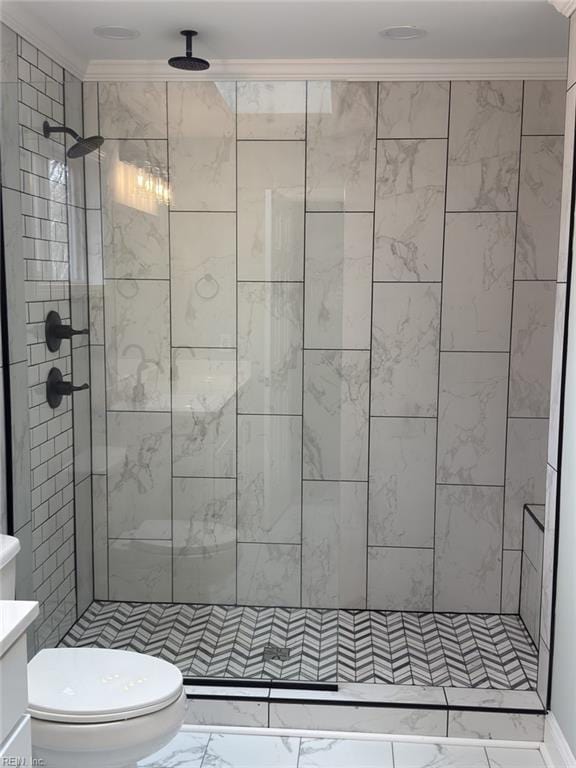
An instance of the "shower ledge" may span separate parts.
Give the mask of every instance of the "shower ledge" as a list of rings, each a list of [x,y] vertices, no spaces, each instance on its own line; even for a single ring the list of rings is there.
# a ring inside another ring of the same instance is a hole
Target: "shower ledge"
[[[330,730],[401,735],[446,736],[466,738],[509,739],[523,741],[542,741],[543,735],[545,708],[536,692],[507,690],[349,683],[340,683],[337,690],[329,690],[260,686],[231,685],[227,679],[220,684],[216,681],[207,681],[203,685],[185,684],[188,703],[186,723],[196,725],[245,726],[278,728]]]

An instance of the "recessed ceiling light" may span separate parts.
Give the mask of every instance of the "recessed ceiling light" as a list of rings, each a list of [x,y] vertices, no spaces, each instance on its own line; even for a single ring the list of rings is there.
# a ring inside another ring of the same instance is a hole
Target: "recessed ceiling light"
[[[93,29],[94,34],[100,37],[108,39],[123,40],[134,39],[140,36],[139,30],[118,26],[103,25],[105,26],[99,26]]]
[[[398,26],[391,26],[380,31],[380,35],[388,39],[406,40],[422,38],[427,34],[427,30],[410,25],[402,25]]]

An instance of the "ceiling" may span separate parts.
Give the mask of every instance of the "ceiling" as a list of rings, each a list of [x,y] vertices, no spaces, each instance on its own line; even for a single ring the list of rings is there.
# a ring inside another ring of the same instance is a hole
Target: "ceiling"
[[[178,30],[192,27],[200,32],[194,46],[195,54],[211,59],[311,59],[528,58],[533,59],[565,57],[567,45],[567,21],[545,0],[274,0],[248,1],[242,0],[115,0],[5,0],[0,7],[6,18],[22,16],[37,30],[42,29],[51,37],[52,46],[61,44],[75,60],[86,65],[92,60],[164,60],[183,51],[183,41]],[[425,28],[428,33],[423,39],[402,41],[384,39],[378,32],[389,25],[413,25]],[[134,40],[116,41],[97,38],[92,29],[100,25],[117,25],[139,29],[140,37]]]

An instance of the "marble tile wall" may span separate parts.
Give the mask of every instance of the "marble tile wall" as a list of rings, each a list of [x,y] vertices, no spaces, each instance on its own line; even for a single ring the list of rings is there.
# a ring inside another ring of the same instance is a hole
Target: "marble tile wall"
[[[84,89],[85,131],[108,136],[103,163],[88,159],[86,196],[90,298],[95,592],[98,598],[292,606],[519,613],[522,504],[543,502],[562,163],[563,84],[554,82],[271,82],[87,83]],[[170,185],[170,201],[137,197],[117,180],[135,178],[141,168]]]
[[[551,376],[549,381],[532,382],[530,389],[523,389],[536,404],[539,395],[549,387],[550,411],[547,437],[546,474],[541,486],[541,495],[545,503],[541,606],[539,618],[534,616],[534,635],[539,638],[538,691],[543,701],[550,703],[550,661],[553,656],[553,611],[555,568],[555,548],[559,502],[562,435],[563,426],[564,378],[567,364],[565,346],[567,335],[567,298],[570,288],[571,219],[573,215],[573,193],[574,139],[576,116],[576,90],[572,74],[576,60],[576,38],[574,32],[574,17],[571,17],[567,91],[560,91],[560,84],[554,89],[546,89],[532,95],[532,132],[535,137],[535,153],[554,152],[554,144],[539,143],[542,135],[564,133],[563,150],[563,170],[558,241],[550,244],[558,246],[557,269],[545,270],[529,250],[531,268],[540,270],[544,278],[548,280],[547,288],[553,296],[553,343],[545,349],[540,345],[540,354],[551,355]],[[553,119],[544,107],[565,98],[565,120]],[[533,354],[537,354],[538,344],[537,318],[533,319],[531,336],[526,339],[526,346],[531,345]],[[548,186],[535,161],[532,167],[540,173],[536,178],[543,191]],[[532,242],[544,243],[533,236]]]
[[[30,651],[56,644],[92,600],[92,527],[90,431],[90,399],[84,392],[53,411],[45,401],[45,379],[51,367],[58,366],[66,377],[89,382],[89,346],[86,336],[63,342],[59,353],[48,352],[44,338],[44,320],[49,310],[57,310],[65,322],[84,329],[88,323],[83,161],[67,162],[67,145],[61,136],[43,137],[42,121],[59,126],[66,124],[83,133],[82,83],[28,42],[2,24],[2,183],[9,327],[10,389],[12,428],[14,530],[23,547],[18,559],[17,597],[39,600],[41,610],[30,637]]]

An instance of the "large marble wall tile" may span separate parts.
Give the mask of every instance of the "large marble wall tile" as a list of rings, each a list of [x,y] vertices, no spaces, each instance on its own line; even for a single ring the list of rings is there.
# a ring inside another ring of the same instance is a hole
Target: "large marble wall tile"
[[[151,540],[120,539],[109,541],[109,599],[123,601],[160,602],[168,602],[172,600],[172,567],[171,542],[164,540],[157,541]]]
[[[559,282],[556,286],[555,315],[552,360],[552,369],[550,389],[550,402],[548,448],[548,463],[557,470],[559,461],[559,445],[562,375],[562,367],[564,352],[564,331],[566,304],[566,284]]]
[[[435,416],[437,411],[438,361],[440,310],[440,286],[428,284],[375,284],[373,296],[372,383],[372,415],[387,416]]]
[[[503,509],[503,488],[490,487],[455,486],[437,486],[434,611],[439,611],[499,613],[500,608],[501,560]]]
[[[552,281],[515,282],[510,371],[509,415],[513,417],[548,417],[550,404],[550,389],[556,286]]]
[[[374,260],[374,279],[385,281],[403,280],[414,281],[440,281],[442,276],[442,260],[446,163],[446,140],[391,140],[377,142],[376,198]]]
[[[68,75],[64,83],[64,100],[65,113],[64,123],[83,136],[91,135],[84,130],[83,119],[83,83],[77,78],[72,75]],[[67,204],[85,208],[85,171],[83,162],[76,163],[67,163],[66,173]],[[75,143],[75,139],[70,136],[66,136],[65,141],[67,149]]]
[[[546,489],[545,526],[543,550],[542,575],[542,589],[540,627],[540,635],[545,644],[550,647],[551,636],[553,623],[554,595],[554,579],[555,545],[557,522],[557,472],[551,467],[547,466]]]
[[[171,193],[171,206],[173,210],[206,211],[233,211],[236,207],[236,87],[234,82],[208,82],[168,82],[168,125]]]
[[[150,139],[167,138],[166,82],[100,82],[98,86],[100,133],[108,139],[117,138]]]
[[[346,480],[367,480],[368,444],[369,351],[305,351],[304,377],[303,470],[305,479]]]
[[[303,142],[279,141],[251,141],[238,143],[238,280],[302,280],[304,244],[304,210],[305,150]]]
[[[565,105],[566,99],[566,82],[562,80],[526,80],[524,84],[524,98],[522,134],[527,135],[561,135],[564,131]]]
[[[167,146],[165,141],[107,141],[101,167],[103,203],[102,212],[102,239],[104,259],[104,275],[108,278],[168,278],[169,273],[168,258],[168,207],[148,195],[140,193],[135,185],[135,178],[139,169],[151,166],[166,178],[167,170]]]
[[[307,115],[308,119],[307,146],[307,209],[311,211],[372,211],[374,207],[374,165],[377,116],[376,112],[377,94],[377,84],[369,82],[310,81],[308,85]]]
[[[307,481],[303,483],[302,590],[303,606],[318,608],[342,608],[358,609],[366,607],[366,546],[367,483]]]
[[[238,417],[238,539],[243,542],[300,543],[301,531],[301,488],[302,422],[299,416],[244,415]]]
[[[91,345],[90,350],[90,384],[91,418],[91,448],[92,472],[98,474],[106,474],[106,396],[105,373],[105,354],[104,347],[100,345]]]
[[[169,283],[165,281],[141,280],[115,280],[105,282],[106,359],[107,369],[107,406],[109,410],[170,410],[170,344]]]
[[[100,160],[99,153],[94,152],[84,157],[85,187],[86,209],[99,209],[101,204],[100,183]],[[100,134],[98,110],[98,82],[83,82],[83,112],[85,136]]]
[[[538,650],[538,665],[537,688],[537,692],[542,702],[546,704],[548,700],[548,690],[550,670],[550,653],[541,637]]]
[[[523,137],[522,144],[520,183],[518,209],[518,228],[516,254],[516,279],[555,280],[557,275],[560,224],[563,154],[563,136],[548,136],[546,137]]]
[[[238,356],[239,376],[238,409],[240,413],[265,413],[300,414],[302,407],[302,338],[303,284],[285,283],[238,283]]]
[[[69,268],[70,290],[70,315],[71,323],[74,328],[84,329],[89,328],[88,266],[87,261],[86,218],[84,208],[69,205],[67,210],[68,228]],[[74,353],[80,346],[88,349],[89,339],[87,335],[80,335],[72,338],[71,343]]]
[[[74,479],[77,484],[89,476],[92,470],[91,451],[91,399],[89,389],[75,393],[73,399],[72,408],[73,412],[74,468]],[[91,379],[89,346],[73,349],[72,362],[72,380],[79,383],[90,383]]]
[[[91,345],[104,345],[104,300],[102,238],[102,230],[101,211],[86,210],[86,217],[87,256],[88,278],[88,297],[90,332],[89,341]]]
[[[559,282],[566,282],[568,274],[568,265],[572,233],[570,223],[573,196],[572,192],[576,121],[576,89],[571,88],[566,95],[566,114],[565,118],[562,187],[562,192],[560,214],[560,226],[558,260],[558,271],[557,278]],[[576,62],[576,57],[570,58]]]
[[[433,603],[433,565],[434,553],[433,549],[404,548],[400,547],[368,547],[368,608],[374,610],[431,611]]]
[[[526,503],[541,504],[545,503],[546,467],[546,456],[548,429],[547,419],[508,419],[508,425],[504,530],[504,548],[520,550],[522,546],[523,508]]]
[[[93,538],[94,594],[94,600],[108,600],[108,526],[107,503],[107,480],[105,475],[93,474],[92,479]]]
[[[233,604],[236,600],[236,484],[234,479],[194,478],[176,478],[173,482],[173,554],[174,602],[186,602]]]
[[[305,347],[310,348],[333,349],[369,349],[370,343],[372,268],[373,215],[365,213],[309,213],[306,222],[306,279],[305,302]]]
[[[437,475],[438,482],[458,484],[503,485],[506,432],[507,386],[508,378],[508,355],[499,353],[442,353],[440,372]]]
[[[521,122],[522,81],[462,81],[452,83],[451,92],[450,131],[447,194],[447,211],[495,210],[508,211],[515,210],[517,193]]]
[[[393,138],[403,139],[414,138],[443,138],[447,136],[448,127],[450,82],[379,82],[378,138],[388,139]]]
[[[494,213],[447,214],[446,219],[443,293],[441,350],[469,351],[509,351],[510,325],[513,285],[514,246],[516,225],[515,214]]]
[[[300,605],[300,546],[288,544],[272,544],[238,543],[238,604],[245,605],[283,607]]]
[[[236,356],[235,350],[175,349],[173,353],[172,423],[173,435],[173,475],[205,477],[234,477],[236,466]]]
[[[108,526],[110,538],[155,539],[168,539],[172,538],[170,473],[171,469],[170,442],[170,413],[117,413],[109,412],[107,422]]]
[[[539,643],[541,595],[542,590],[541,573],[539,569],[534,566],[525,553],[522,556],[522,584],[520,596],[520,615],[525,626],[536,647]]]
[[[74,505],[75,511],[75,545],[77,577],[77,606],[79,616],[83,613],[93,601],[94,597],[93,544],[92,514],[92,499],[91,480],[89,477],[75,485],[74,493],[75,497]]]
[[[173,213],[170,218],[171,286],[172,345],[186,347],[234,347],[236,343],[236,220],[234,213],[181,213]]]
[[[369,537],[369,545],[408,547],[433,547],[434,533],[434,508],[436,460],[436,419],[372,418],[370,433]]]
[[[306,103],[306,83],[302,81],[238,81],[237,86],[237,106],[238,114],[237,123],[238,139],[301,140],[305,139]]]
[[[503,550],[502,576],[501,613],[518,615],[519,609],[521,565],[522,552],[518,551]]]

